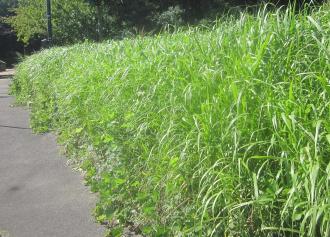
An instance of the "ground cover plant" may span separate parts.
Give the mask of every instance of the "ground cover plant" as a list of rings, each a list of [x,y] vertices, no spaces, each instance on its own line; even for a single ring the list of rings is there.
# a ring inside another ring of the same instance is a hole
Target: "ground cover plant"
[[[19,65],[12,86],[12,92],[17,96],[17,102],[30,105],[32,111],[31,123],[35,131],[42,132],[50,130],[56,131],[69,157],[85,170],[87,181],[100,197],[95,213],[99,221],[110,226],[112,236],[120,236],[123,227],[128,225],[147,236],[330,236],[330,121],[330,89],[329,85],[330,71],[330,8],[327,4],[319,8],[297,13],[284,9],[271,12],[261,9],[257,15],[243,14],[239,17],[230,17],[220,20],[212,27],[202,27],[162,34],[154,37],[142,37],[98,44],[90,43],[50,49],[29,57]]]

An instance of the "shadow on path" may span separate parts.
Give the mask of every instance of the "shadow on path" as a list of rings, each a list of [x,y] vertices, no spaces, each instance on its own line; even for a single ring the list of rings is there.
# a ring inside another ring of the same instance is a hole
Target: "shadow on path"
[[[19,129],[25,130],[29,130],[32,128],[20,127],[14,126],[4,125],[0,125],[0,128],[4,128]]]
[[[3,79],[9,79],[13,76],[15,72],[14,69],[8,69],[5,71],[0,72],[0,80]]]
[[[67,166],[65,158],[60,155],[55,136],[51,134],[33,134],[29,126],[29,110],[25,108],[12,106],[13,99],[8,94],[9,87],[13,71],[0,72],[0,170],[0,237],[102,237],[105,233],[104,227],[96,223],[91,214],[97,202],[97,195],[91,194],[89,188],[85,186],[81,173],[74,173],[71,168]]]
[[[3,79],[8,79],[12,76],[6,75],[1,75],[0,73],[0,80]]]

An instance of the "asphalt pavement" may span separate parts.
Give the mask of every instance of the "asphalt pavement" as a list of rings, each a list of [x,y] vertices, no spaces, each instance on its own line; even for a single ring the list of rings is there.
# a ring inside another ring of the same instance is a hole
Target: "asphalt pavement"
[[[82,175],[78,172],[73,171],[66,163],[66,158],[60,155],[58,146],[56,144],[56,139],[52,134],[34,135],[29,127],[29,111],[25,108],[11,106],[15,100],[8,94],[9,78],[12,71],[0,74],[0,237],[104,237],[104,228],[95,222],[92,213],[96,200],[96,194],[92,194],[88,187],[84,186]]]

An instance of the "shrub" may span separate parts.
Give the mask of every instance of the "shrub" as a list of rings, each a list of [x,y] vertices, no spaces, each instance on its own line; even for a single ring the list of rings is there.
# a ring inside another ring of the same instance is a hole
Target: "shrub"
[[[183,21],[182,16],[184,12],[185,11],[181,9],[180,6],[176,5],[178,6],[170,7],[165,11],[160,14],[156,15],[155,20],[158,26],[165,27],[169,25],[173,26],[177,26],[182,25]]]
[[[59,140],[64,146],[69,156],[86,171],[86,177],[93,190],[101,194],[96,210],[97,219],[107,224],[120,223],[112,231],[118,234],[124,225],[133,223],[147,236],[330,236],[330,191],[329,187],[330,171],[329,155],[330,151],[329,60],[330,18],[328,5],[317,10],[293,14],[290,10],[267,13],[261,11],[256,15],[242,14],[239,19],[229,18],[216,23],[214,28],[200,27],[170,34],[97,44],[88,43],[47,50],[28,58],[18,66],[12,89],[18,102],[30,104],[32,111],[31,124],[36,131],[53,130],[59,132]]]

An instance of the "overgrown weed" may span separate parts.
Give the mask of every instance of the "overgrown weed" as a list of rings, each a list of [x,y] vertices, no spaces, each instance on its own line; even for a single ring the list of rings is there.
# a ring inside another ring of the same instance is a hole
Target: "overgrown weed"
[[[261,11],[256,15],[242,14],[239,19],[229,19],[218,23],[210,30],[192,28],[186,31],[99,44],[88,43],[47,50],[30,57],[18,66],[12,89],[19,102],[29,104],[32,109],[31,123],[36,132],[54,130],[59,133],[59,141],[64,145],[69,156],[77,161],[86,172],[87,179],[93,190],[100,192],[100,199],[95,212],[99,221],[113,226],[111,235],[120,235],[123,226],[131,222],[147,236],[330,236],[330,162],[330,122],[329,82],[330,74],[330,12],[328,4],[313,11],[294,14],[290,9],[270,12]]]

